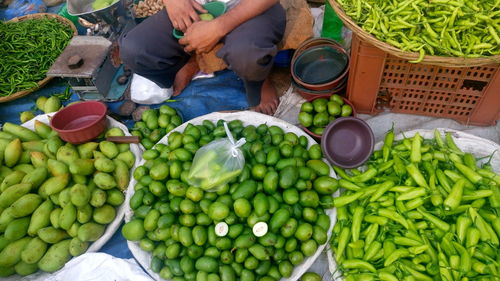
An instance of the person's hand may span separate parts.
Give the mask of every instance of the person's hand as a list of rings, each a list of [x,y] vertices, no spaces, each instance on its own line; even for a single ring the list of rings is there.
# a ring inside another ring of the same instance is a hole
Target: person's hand
[[[179,40],[179,43],[185,46],[184,49],[187,52],[206,53],[212,50],[217,43],[225,36],[218,24],[218,20],[212,20],[210,21],[201,21],[193,23],[186,31],[184,34],[184,37]]]
[[[200,20],[199,16],[197,12],[206,13],[207,11],[199,3],[194,0],[163,0],[168,16],[172,23],[174,28],[184,32],[192,25],[192,23]]]

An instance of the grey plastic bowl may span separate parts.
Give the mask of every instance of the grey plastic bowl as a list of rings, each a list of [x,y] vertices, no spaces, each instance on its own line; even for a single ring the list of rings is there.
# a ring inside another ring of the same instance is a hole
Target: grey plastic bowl
[[[341,117],[330,123],[325,129],[321,138],[321,147],[324,154],[331,164],[344,168],[354,168],[362,165],[368,160],[372,153],[374,148],[374,137],[373,132],[367,123],[361,119],[354,117]]]

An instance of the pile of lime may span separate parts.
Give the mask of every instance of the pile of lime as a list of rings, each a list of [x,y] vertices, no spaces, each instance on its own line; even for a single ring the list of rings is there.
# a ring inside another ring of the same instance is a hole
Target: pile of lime
[[[198,149],[214,140],[226,137],[223,121],[219,120],[215,123],[205,120],[199,125],[188,124],[183,132],[173,131],[168,138],[168,143],[160,143],[143,153],[145,163],[134,171],[133,177],[137,180],[129,203],[134,215],[123,227],[122,234],[127,240],[136,241],[142,250],[151,253],[150,270],[167,280],[277,280],[291,275],[295,267],[317,252],[319,246],[326,243],[331,222],[325,210],[333,207],[333,194],[338,188],[338,181],[330,176],[330,167],[324,162],[321,147],[317,144],[309,145],[307,137],[288,132],[277,126],[262,124],[245,126],[241,120],[229,121],[228,126],[236,140],[244,136],[247,142],[241,147],[246,163],[240,174],[235,176],[229,183],[219,187],[215,193],[188,184],[188,176],[194,156]]]
[[[141,121],[135,123],[133,128],[131,130],[131,134],[135,136],[139,136],[141,143],[146,149],[150,149],[164,136],[182,123],[182,119],[175,109],[167,105],[163,105],[158,109],[148,109],[143,112],[141,116]]]
[[[298,119],[300,124],[315,134],[322,135],[324,130],[327,125],[339,117],[346,117],[352,115],[352,107],[344,102],[344,98],[334,93],[330,98],[317,98],[310,102],[306,102],[302,104]]]

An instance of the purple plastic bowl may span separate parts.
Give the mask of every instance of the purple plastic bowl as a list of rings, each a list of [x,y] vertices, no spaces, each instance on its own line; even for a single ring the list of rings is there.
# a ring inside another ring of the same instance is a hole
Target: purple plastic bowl
[[[324,154],[331,164],[344,168],[354,168],[360,166],[367,161],[373,152],[374,144],[374,136],[372,131],[368,124],[361,119],[354,117],[341,117],[330,123],[325,129],[321,139],[321,147]]]

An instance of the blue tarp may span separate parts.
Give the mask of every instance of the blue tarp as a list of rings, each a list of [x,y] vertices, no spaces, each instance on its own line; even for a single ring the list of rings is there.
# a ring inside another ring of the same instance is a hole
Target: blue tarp
[[[240,110],[248,107],[244,90],[243,82],[237,77],[235,73],[229,70],[218,72],[214,78],[205,78],[192,81],[188,86],[181,94],[164,103],[178,110],[185,122],[196,117],[216,111],[231,110]],[[0,123],[8,122],[20,124],[19,114],[24,111],[35,110],[35,101],[40,96],[50,96],[54,94],[59,94],[64,92],[67,86],[64,80],[60,79],[55,79],[43,88],[26,96],[10,102],[0,104]],[[108,102],[107,105],[111,112],[118,114],[118,110],[124,101],[118,101],[116,102]],[[123,117],[121,121],[129,127],[132,127],[134,123],[130,117]],[[79,100],[78,94],[73,93],[69,100],[62,102],[66,105],[71,102]],[[154,109],[162,105],[160,104],[150,106]],[[36,114],[42,114],[42,111],[36,111]]]

